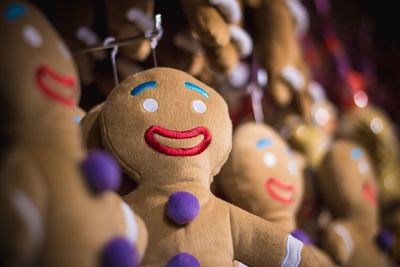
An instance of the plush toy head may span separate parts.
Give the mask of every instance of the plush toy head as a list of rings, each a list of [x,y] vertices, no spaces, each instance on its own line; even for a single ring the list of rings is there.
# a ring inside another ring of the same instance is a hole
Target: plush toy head
[[[0,5],[2,20],[0,31],[3,40],[0,45],[0,57],[2,62],[7,62],[7,64],[1,64],[0,71],[2,74],[2,80],[4,101],[10,101],[17,106],[20,107],[13,116],[30,117],[35,109],[43,111],[51,107],[59,107],[62,109],[74,107],[79,99],[80,92],[75,65],[72,60],[71,56],[61,39],[48,22],[38,11],[28,4],[15,1],[3,1]],[[6,91],[6,88],[18,88],[19,90]],[[23,90],[31,87],[35,85],[36,90]]]
[[[352,216],[356,217],[359,216],[370,219],[375,223],[377,214],[377,194],[375,180],[375,176],[367,154],[363,149],[353,143],[345,141],[337,141],[332,147],[325,158],[319,171],[319,183],[322,194],[334,217],[338,218]]]
[[[113,153],[128,174],[140,183],[153,183],[160,184],[164,182],[173,183],[182,181],[181,179],[205,175],[210,179],[206,181],[200,181],[208,186],[211,181],[211,177],[217,173],[227,157],[231,147],[231,123],[229,119],[227,107],[222,97],[211,88],[184,72],[168,68],[155,68],[134,75],[126,79],[112,92],[101,110],[100,127],[103,144],[105,148]],[[153,181],[141,180],[142,176],[152,177]],[[135,154],[131,151],[141,151]]]
[[[232,152],[226,164],[222,169],[218,178],[221,188],[228,199],[240,207],[266,219],[276,222],[291,231],[295,228],[295,214],[303,195],[303,179],[296,160],[285,141],[272,129],[265,125],[253,123],[247,123],[238,127],[234,132]]]

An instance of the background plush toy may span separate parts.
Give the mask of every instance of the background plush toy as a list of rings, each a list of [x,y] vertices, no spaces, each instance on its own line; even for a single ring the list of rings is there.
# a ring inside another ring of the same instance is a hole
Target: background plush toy
[[[246,57],[252,52],[253,46],[252,40],[248,34],[239,25],[242,19],[242,11],[238,0],[233,0],[222,1],[218,0],[197,0],[195,1],[181,0],[182,7],[193,32],[199,39],[203,46],[211,68],[216,71],[222,73],[231,73],[237,65],[240,58]]]
[[[143,222],[112,192],[103,192],[118,187],[119,179],[118,166],[113,162],[111,157],[100,152],[90,153],[86,158],[86,152],[82,147],[79,127],[73,119],[80,93],[76,68],[69,52],[59,36],[35,7],[21,1],[2,1],[0,5],[1,14],[0,35],[3,40],[0,45],[1,73],[1,89],[0,94],[2,113],[0,124],[1,140],[6,144],[1,148],[0,169],[0,229],[2,237],[0,241],[0,266],[97,266],[101,264],[105,266],[124,266],[137,263],[139,256],[144,254],[146,234]],[[133,246],[137,242],[138,252]]]
[[[144,220],[149,230],[149,245],[142,266],[232,266],[235,259],[251,266],[313,266],[317,264],[311,252],[299,241],[286,233],[278,227],[225,202],[212,195],[210,191],[210,183],[228,156],[231,146],[231,124],[225,102],[213,89],[183,72],[167,68],[155,68],[129,77],[116,87],[103,105],[96,108],[96,112],[90,112],[83,122],[85,136],[101,137],[101,145],[115,156],[126,173],[138,183],[138,187],[124,198]],[[92,122],[86,124],[87,119]]]
[[[399,166],[400,158],[400,148],[397,135],[389,118],[383,111],[373,105],[369,105],[364,108],[353,108],[344,113],[341,125],[340,134],[355,141],[363,146],[370,156],[377,175],[377,183],[380,195],[380,203],[382,211],[382,222],[384,226],[395,232],[400,232],[400,170]]]
[[[378,217],[378,197],[373,170],[369,162],[369,159],[364,150],[350,142],[344,141],[336,141],[328,153],[323,162],[319,171],[319,185],[325,202],[331,211],[333,219],[327,227],[323,244],[326,250],[330,252],[333,258],[340,264],[344,266],[394,266],[378,248],[375,243],[375,237],[378,233],[379,228]]]
[[[255,41],[255,49],[256,57],[259,63],[268,73],[268,80],[267,91],[271,96],[277,106],[287,111],[288,109],[309,118],[310,114],[310,98],[307,90],[309,79],[309,73],[303,58],[299,41],[296,32],[296,19],[290,11],[288,3],[292,1],[271,0],[273,1],[261,1],[257,4],[253,4],[254,8]]]
[[[272,129],[265,125],[250,122],[241,125],[234,131],[232,151],[227,162],[223,167],[217,181],[225,197],[232,203],[262,218],[278,224],[280,226],[302,241],[313,250],[321,266],[334,266],[333,262],[324,252],[313,245],[309,237],[301,230],[296,228],[296,213],[303,197],[304,185],[302,171],[295,155],[283,139]]]

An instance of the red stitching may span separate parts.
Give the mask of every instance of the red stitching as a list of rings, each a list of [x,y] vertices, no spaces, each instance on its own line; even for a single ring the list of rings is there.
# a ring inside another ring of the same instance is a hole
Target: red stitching
[[[364,198],[373,206],[375,206],[377,205],[377,201],[376,190],[375,186],[368,182],[365,182],[363,185],[363,190],[362,188]]]
[[[174,156],[192,156],[197,155],[203,152],[208,147],[211,142],[211,134],[207,128],[203,127],[197,127],[190,130],[184,131],[177,131],[169,130],[160,126],[155,125],[148,128],[145,134],[145,140],[148,145],[155,150],[163,154]],[[161,136],[173,139],[184,139],[196,137],[203,134],[203,140],[197,145],[193,147],[189,148],[173,148],[162,144],[155,138],[155,134],[161,135]]]
[[[73,76],[63,76],[57,73],[46,65],[42,65],[37,68],[36,74],[36,80],[37,84],[43,93],[47,96],[59,102],[68,106],[72,106],[75,105],[75,100],[73,96],[69,97],[62,96],[47,85],[44,81],[45,75],[49,75],[52,79],[61,84],[65,86],[75,94],[76,90],[77,90],[76,86],[76,82]]]
[[[277,187],[283,190],[288,191],[294,192],[295,187],[291,184],[287,184],[282,181],[277,179],[273,177],[271,177],[266,180],[265,185],[266,190],[270,195],[273,198],[283,203],[287,204],[291,204],[293,201],[293,197],[291,198],[287,198],[283,196],[280,195],[274,191],[272,187],[275,185]]]

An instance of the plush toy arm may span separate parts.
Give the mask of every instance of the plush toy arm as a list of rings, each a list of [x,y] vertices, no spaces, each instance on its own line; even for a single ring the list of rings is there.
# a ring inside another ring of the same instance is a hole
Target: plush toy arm
[[[201,42],[210,46],[215,47],[219,47],[227,45],[229,43],[230,39],[229,25],[215,6],[211,5],[208,0],[181,0],[182,6],[192,30],[199,38]]]
[[[303,60],[301,52],[300,45],[295,33],[295,23],[285,1],[277,0],[263,1],[257,11],[255,17],[258,35],[260,39],[257,49],[261,66],[267,70],[268,76],[268,89],[275,102],[280,106],[288,106],[293,100],[294,96],[301,96],[298,101],[300,106],[305,105],[302,98],[308,82],[308,73]]]
[[[117,38],[125,38],[134,36],[145,32],[152,29],[153,25],[153,20],[152,16],[153,11],[154,1],[146,0],[122,0],[118,1],[106,0],[109,34]],[[150,45],[148,41],[144,40],[134,44],[120,48],[120,53],[132,60],[138,60],[143,61],[150,54]]]
[[[294,267],[301,266],[318,266],[318,262],[310,249],[303,246],[303,243],[286,232],[277,226],[267,221],[238,208],[230,204],[230,220],[234,252],[234,259],[244,263],[244,264],[255,267],[268,266]]]
[[[332,222],[327,228],[324,234],[322,244],[322,248],[330,254],[334,261],[341,265],[346,265],[351,256],[353,252],[354,247],[353,240],[350,229],[349,222]]]
[[[46,220],[46,211],[47,189],[46,185],[40,172],[36,167],[32,158],[22,151],[15,151],[7,156],[6,162],[2,166],[0,177],[0,230],[0,265],[5,266],[29,266],[34,263],[44,238],[44,224]]]
[[[102,103],[94,107],[89,111],[87,113],[83,118],[80,123],[81,128],[82,132],[83,144],[85,146],[89,149],[94,149],[98,148],[98,149],[102,148],[101,136],[100,129],[99,120],[101,111],[104,103]]]

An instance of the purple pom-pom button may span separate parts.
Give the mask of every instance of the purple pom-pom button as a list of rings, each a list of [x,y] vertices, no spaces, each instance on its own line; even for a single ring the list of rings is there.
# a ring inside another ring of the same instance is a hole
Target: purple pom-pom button
[[[134,267],[138,266],[139,262],[139,256],[136,247],[127,239],[123,237],[116,237],[107,244],[102,253],[101,258],[101,267]]]
[[[384,251],[389,252],[392,248],[393,247],[395,242],[395,238],[393,234],[389,230],[383,229],[379,232],[379,233],[376,238],[376,241],[379,247]]]
[[[301,241],[302,241],[302,243],[307,245],[312,244],[313,244],[312,240],[310,238],[307,233],[299,229],[297,229],[291,232],[291,234],[292,236]]]
[[[88,153],[87,157],[81,164],[81,169],[85,176],[88,183],[92,190],[96,192],[100,192],[109,190],[116,191],[119,187],[121,183],[121,177],[120,170],[118,164],[114,160],[108,153],[100,151],[92,151]]]
[[[171,195],[167,203],[166,210],[167,217],[172,221],[179,225],[183,225],[188,223],[194,219],[198,214],[200,209],[200,205],[196,197],[190,193],[181,191],[182,192],[176,192]]]
[[[200,263],[199,262],[195,257],[188,253],[179,253],[170,259],[167,264],[166,267],[200,267]]]

